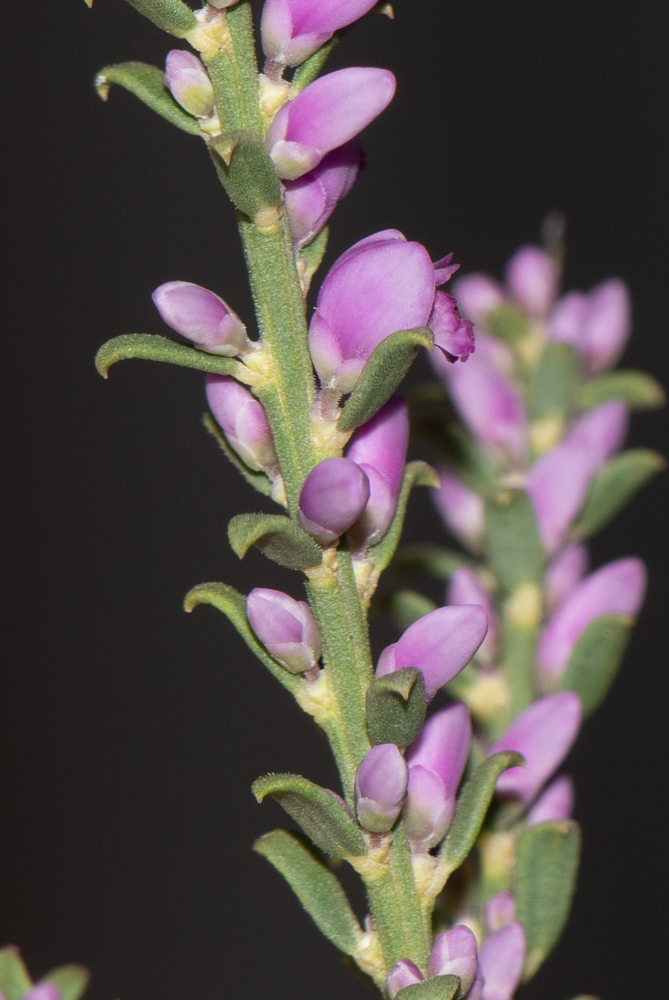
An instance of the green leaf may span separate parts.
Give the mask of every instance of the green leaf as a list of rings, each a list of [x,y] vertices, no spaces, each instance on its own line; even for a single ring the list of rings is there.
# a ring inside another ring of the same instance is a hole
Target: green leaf
[[[227,441],[219,426],[210,413],[205,413],[202,421],[205,428],[210,433],[233,466],[238,470],[247,482],[264,495],[271,495],[272,489],[272,482],[264,472],[250,469],[241,459]]]
[[[537,970],[556,944],[567,920],[575,887],[580,851],[580,829],[574,821],[543,823],[526,829],[517,842],[514,889],[516,900],[516,919],[524,926],[527,939],[527,956],[524,972],[524,980],[529,979]]]
[[[411,985],[399,991],[396,995],[396,1000],[453,1000],[459,995],[460,987],[460,978],[452,975],[434,977],[423,982]]]
[[[252,514],[243,514],[233,517],[228,526],[228,534],[231,546],[237,555],[242,559],[251,546],[255,545],[269,558],[283,566],[292,569],[302,569],[319,565],[322,561],[322,551],[309,535],[297,524],[282,515]]]
[[[351,956],[355,953],[362,932],[344,891],[335,875],[304,845],[296,834],[283,830],[276,830],[266,834],[254,842],[253,849],[269,861],[288,883],[304,908],[321,932],[341,951]]]
[[[6,1000],[22,1000],[23,996],[29,991],[33,984],[17,947],[11,945],[0,949],[0,991]]]
[[[406,667],[388,675],[373,678],[366,694],[366,711],[367,729],[372,745],[393,743],[401,747],[409,745],[418,735],[425,721],[426,707],[424,676],[418,668]]]
[[[79,965],[71,964],[55,968],[43,978],[57,987],[60,993],[60,1000],[80,1000],[86,989],[90,980],[90,974],[87,968]]]
[[[616,676],[631,636],[632,619],[622,614],[606,614],[597,618],[589,624],[580,636],[572,652],[567,668],[560,685],[561,690],[572,690],[580,695],[584,712],[587,716],[599,706],[608,692]]]
[[[426,544],[413,544],[403,546],[397,550],[391,566],[391,571],[400,574],[405,574],[420,571],[444,582],[448,580],[460,566],[474,566],[472,560],[463,554],[441,546]]]
[[[289,672],[270,656],[251,628],[246,615],[246,598],[233,587],[220,583],[205,583],[192,588],[184,598],[184,609],[189,612],[199,605],[208,604],[218,609],[229,619],[249,648],[280,682],[284,686],[293,693],[301,687],[300,678]]]
[[[227,131],[211,141],[210,148],[216,156],[219,175],[229,197],[237,209],[260,225],[265,224],[262,213],[268,209],[277,209],[282,199],[282,188],[274,166],[259,135],[249,130]]]
[[[102,100],[107,101],[111,85],[117,84],[135,96],[151,109],[176,126],[189,134],[202,136],[198,121],[179,106],[163,83],[163,71],[153,66],[139,62],[126,62],[104,67],[95,78],[95,87]]]
[[[512,592],[521,584],[529,582],[541,585],[544,561],[543,547],[539,536],[536,519],[530,498],[523,490],[506,490],[485,501],[485,526],[488,550],[494,570],[507,591]]]
[[[198,24],[191,8],[180,0],[127,0],[136,10],[162,29],[180,38],[184,38]]]
[[[393,394],[406,374],[422,346],[432,350],[433,342],[433,333],[425,327],[396,332],[387,337],[378,344],[369,357],[354,389],[344,406],[338,422],[338,428],[343,432],[349,432],[371,419]]]
[[[525,762],[521,755],[513,751],[500,751],[482,761],[475,770],[459,796],[454,816],[446,838],[439,852],[437,871],[445,883],[449,874],[461,865],[471,850],[478,836],[494,794],[496,782],[502,772],[510,767],[522,766]]]
[[[300,249],[298,255],[298,267],[300,274],[300,279],[305,297],[311,284],[311,280],[321,264],[327,248],[329,233],[329,227],[325,226],[310,243]]]
[[[420,618],[436,609],[437,605],[431,600],[418,592],[408,589],[403,589],[383,596],[375,604],[375,610],[392,617],[393,623],[400,632],[404,631],[412,624]]]
[[[485,327],[495,336],[508,343],[514,343],[526,337],[529,332],[529,325],[523,313],[515,306],[509,303],[505,303],[487,312],[485,319]]]
[[[430,445],[446,462],[449,468],[472,490],[484,495],[495,487],[497,479],[497,471],[487,455],[480,449],[471,435],[459,423],[429,420],[419,421],[414,423],[415,434]]]
[[[270,774],[256,780],[251,787],[254,795],[260,803],[268,794],[276,799],[290,816],[298,823],[313,842],[325,852],[336,857],[359,856],[366,852],[366,845],[359,827],[348,811],[341,799],[331,792],[298,775],[288,774]]]
[[[291,88],[290,97],[293,98],[310,83],[317,78],[330,54],[338,42],[338,38],[335,36],[304,61],[296,70],[291,81]]]
[[[116,337],[104,343],[95,356],[95,364],[99,374],[106,378],[110,367],[118,361],[135,358],[169,363],[202,371],[230,375],[243,374],[247,369],[233,358],[208,353],[176,342],[162,336],[141,334],[131,334]]]
[[[580,409],[590,409],[612,399],[620,399],[633,409],[638,410],[658,408],[665,404],[666,396],[663,388],[659,382],[645,372],[634,370],[617,370],[597,377],[582,384],[577,392],[576,403]]]
[[[577,386],[579,363],[575,350],[568,344],[553,341],[546,344],[531,378],[528,393],[528,402],[533,419],[559,418],[565,419],[571,410]]]
[[[434,469],[428,464],[422,461],[415,461],[407,464],[405,468],[402,485],[399,493],[396,507],[392,522],[382,539],[368,550],[368,556],[373,562],[379,572],[384,570],[392,560],[400,540],[410,494],[414,487],[421,486],[438,487],[439,483],[438,477]]]
[[[596,476],[590,487],[587,497],[571,533],[572,537],[579,540],[586,539],[599,530],[613,518],[632,498],[641,487],[666,465],[665,459],[658,453],[647,449],[637,448],[624,451],[609,461]]]

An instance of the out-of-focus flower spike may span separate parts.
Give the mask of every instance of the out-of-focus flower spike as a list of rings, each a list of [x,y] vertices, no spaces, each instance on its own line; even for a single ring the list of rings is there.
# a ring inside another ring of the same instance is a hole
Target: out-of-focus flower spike
[[[541,823],[569,819],[573,812],[575,797],[573,782],[569,775],[560,775],[547,786],[529,812],[526,821],[528,826],[533,826]]]
[[[182,281],[171,281],[160,286],[152,293],[152,299],[163,321],[174,330],[194,343],[197,347],[210,353],[231,356],[246,353],[250,346],[244,325],[234,311],[216,294],[196,284]]]
[[[411,960],[405,959],[398,962],[391,970],[386,979],[386,991],[390,999],[393,1000],[399,991],[407,987],[424,981],[424,977],[416,965]]]
[[[638,558],[623,558],[606,565],[582,580],[557,610],[544,630],[539,643],[537,661],[539,672],[552,679],[558,678],[563,674],[578,639],[587,626],[600,615],[616,613],[635,618],[643,602],[646,586],[646,572],[644,564]]]
[[[576,736],[581,723],[582,714],[580,698],[574,692],[566,691],[541,699],[529,707],[514,721],[506,732],[489,750],[489,756],[501,750],[515,750],[525,758],[526,766],[510,768],[497,779],[497,789],[500,794],[515,797],[527,805],[533,800],[548,778],[553,774],[568,752]]]
[[[296,180],[285,182],[285,206],[293,241],[296,246],[302,246],[310,242],[324,226],[340,200],[346,196],[354,184],[361,166],[362,152],[359,141],[355,139],[328,154],[314,170]]]
[[[507,264],[506,273],[507,284],[513,296],[532,316],[541,317],[546,315],[554,302],[558,289],[559,277],[552,258],[538,246],[526,245],[518,249]]]
[[[429,719],[411,749],[408,760],[409,778],[406,801],[403,812],[406,833],[414,850],[425,851],[441,842],[450,825],[455,807],[455,797],[467,759],[471,738],[471,724],[467,707],[461,703],[456,703],[438,712]]]
[[[631,330],[631,305],[629,291],[625,283],[618,279],[609,279],[596,286],[589,294],[588,309],[583,323],[582,334],[583,352],[587,360],[589,371],[593,374],[597,374],[609,368],[615,364],[623,350]]]
[[[362,515],[370,496],[370,486],[368,477],[358,465],[346,458],[334,458],[324,459],[309,473],[301,489],[299,501],[299,518],[303,528],[319,541],[325,544],[332,542],[347,530]]]
[[[315,168],[328,152],[343,145],[356,136],[387,107],[393,97],[395,89],[395,77],[387,70],[363,67],[352,67],[333,72],[317,79],[280,108],[267,133],[265,145],[281,178],[295,179]]]
[[[400,813],[406,794],[408,773],[405,759],[396,744],[379,744],[369,751],[358,768],[355,781],[355,793],[356,811],[359,822],[366,829],[378,834],[390,830]]]
[[[487,617],[482,607],[475,605],[441,607],[420,618],[407,629],[396,643],[385,648],[378,661],[376,676],[382,676],[408,666],[418,667],[424,675],[426,700],[430,701],[439,689],[455,677],[469,662],[485,637],[487,630]]]
[[[544,581],[544,592],[546,604],[549,612],[555,611],[570,594],[588,570],[589,556],[587,546],[581,543],[573,543],[561,551],[553,560],[547,570]]]
[[[438,469],[440,485],[433,493],[433,500],[448,530],[467,545],[475,549],[479,547],[484,533],[484,503],[482,497],[465,486],[460,479],[443,466]]]
[[[459,359],[464,363],[475,350],[475,341],[474,330],[472,322],[461,318],[456,301],[451,295],[438,290],[435,294],[433,306],[428,324],[434,335],[434,345],[442,351],[448,361],[452,363]]]
[[[515,898],[512,892],[504,890],[497,894],[485,904],[484,911],[485,924],[491,934],[492,933],[511,923],[515,920]]]
[[[316,666],[321,656],[321,643],[319,631],[308,604],[303,601],[298,601],[279,591],[262,588],[256,588],[249,593],[246,603],[247,616],[254,631],[271,655],[292,673],[303,673]]]
[[[512,1000],[521,977],[526,955],[526,939],[524,930],[521,924],[513,922],[490,935],[484,942],[479,951],[479,962],[484,981],[482,1000]]]
[[[461,993],[463,997],[467,994],[474,982],[478,968],[476,939],[473,933],[467,926],[461,924],[455,926],[448,931],[439,934],[435,937],[428,962],[428,977],[432,978],[436,976],[451,975],[458,976],[461,981]]]
[[[531,468],[527,477],[526,488],[533,503],[540,535],[546,551],[550,556],[558,549],[567,531],[583,504],[592,478],[597,468],[596,458],[591,444],[583,437],[571,437],[542,455]]]
[[[263,407],[251,392],[231,377],[212,374],[206,376],[206,394],[209,407],[216,421],[224,432],[228,442],[248,467],[256,471],[265,471],[273,480],[279,473],[279,465],[269,424]]]
[[[263,51],[272,62],[285,66],[297,66],[331,38],[334,32],[352,23],[362,17],[374,7],[376,0],[319,0],[318,4],[310,0],[265,0],[261,20],[261,36]]]
[[[451,577],[446,592],[446,604],[451,605],[480,605],[486,613],[488,624],[487,634],[477,652],[477,658],[488,664],[492,663],[496,654],[499,635],[499,624],[492,597],[483,585],[474,571],[470,567],[464,566],[458,568]]]
[[[208,117],[214,109],[214,90],[205,66],[195,54],[184,50],[171,50],[167,56],[163,81],[177,103],[189,113],[198,117]]]
[[[25,996],[24,994],[23,1000],[62,1000],[62,996],[61,992],[56,985],[47,981],[43,981],[34,985]]]
[[[569,435],[569,441],[578,438],[587,441],[593,451],[593,457],[597,467],[601,467],[623,444],[629,427],[629,408],[620,400],[611,400],[602,404],[580,418],[573,426]]]
[[[505,294],[501,285],[486,274],[474,273],[458,278],[454,284],[453,292],[458,302],[459,307],[462,314],[473,321],[477,326],[484,323],[486,315],[504,303],[505,299]]]

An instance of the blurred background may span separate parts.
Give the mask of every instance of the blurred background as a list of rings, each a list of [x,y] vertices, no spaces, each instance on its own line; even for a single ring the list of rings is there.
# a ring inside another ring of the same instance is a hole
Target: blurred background
[[[255,836],[283,822],[278,805],[254,803],[249,783],[267,770],[302,772],[325,785],[336,781],[324,741],[213,608],[182,613],[182,595],[195,583],[220,579],[245,590],[262,581],[298,594],[297,579],[253,553],[240,564],[227,545],[226,523],[236,511],[260,509],[258,495],[241,483],[200,426],[204,380],[199,373],[140,362],[120,364],[105,383],[93,370],[94,351],[105,339],[127,331],[165,333],[149,299],[154,286],[171,279],[191,280],[219,291],[248,322],[252,311],[232,215],[202,146],[119,90],[103,106],[90,83],[105,63],[137,58],[161,66],[171,41],[120,0],[17,4],[3,19],[3,179],[2,516],[4,581],[0,745],[0,940],[19,944],[35,976],[64,961],[82,961],[94,971],[89,1000],[183,1000],[188,997],[372,997],[308,920],[282,880],[249,848]],[[453,250],[463,269],[497,273],[517,245],[537,238],[544,213],[559,208],[567,217],[566,287],[585,289],[614,274],[632,286],[636,329],[623,363],[648,370],[669,386],[667,189],[669,142],[664,118],[669,72],[666,54],[669,7],[653,2],[396,1],[396,20],[373,17],[349,33],[330,65],[385,65],[399,76],[398,98],[364,136],[369,169],[334,217],[327,265],[354,240],[391,226],[426,244],[435,258]],[[667,869],[663,807],[667,789],[667,474],[663,474],[593,544],[593,563],[639,553],[650,566],[650,593],[621,675],[604,708],[587,724],[571,757],[585,852],[572,918],[559,948],[524,992],[521,1000],[560,1000],[587,991],[606,999],[658,995],[667,929]],[[410,507],[410,539],[439,540],[443,534],[428,497],[417,492]],[[666,414],[636,416],[631,441],[667,451]],[[376,652],[393,637],[388,625],[375,624]]]

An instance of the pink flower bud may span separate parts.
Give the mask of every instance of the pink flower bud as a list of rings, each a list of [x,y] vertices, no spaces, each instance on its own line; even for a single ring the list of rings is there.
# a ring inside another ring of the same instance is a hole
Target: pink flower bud
[[[211,374],[206,376],[206,394],[209,407],[215,419],[225,434],[227,441],[249,468],[256,471],[264,471],[273,479],[279,474],[279,466],[271,431],[263,407],[251,392],[231,377]]]
[[[182,50],[173,50],[168,53],[166,60],[166,68],[163,81],[177,103],[192,115],[199,117],[208,117],[214,109],[214,90],[205,66],[195,54]]]
[[[197,347],[210,353],[233,357],[243,352],[247,344],[246,330],[240,319],[218,295],[191,282],[173,281],[159,286],[152,294],[153,301],[164,322],[174,330],[194,343]]]
[[[627,286],[618,279],[608,279],[597,286],[588,293],[572,292],[562,298],[557,304],[549,320],[548,333],[551,339],[570,343],[579,351],[585,362],[586,369],[589,374],[597,374],[613,366],[622,352],[629,336],[631,327],[631,303]]]
[[[567,343],[571,345],[582,354],[582,328],[588,308],[588,296],[582,293],[573,291],[563,296],[556,304],[548,320],[548,333],[549,339]]]
[[[428,971],[428,977],[432,978],[436,976],[451,975],[458,976],[461,981],[461,993],[463,997],[467,994],[474,982],[478,967],[476,938],[470,929],[463,924],[454,926],[451,930],[439,934],[435,937],[429,958]]]
[[[478,659],[487,664],[491,664],[494,660],[496,654],[499,637],[499,623],[492,598],[475,573],[470,567],[462,566],[457,569],[450,578],[446,593],[446,605],[480,605],[486,613],[488,624],[487,634],[476,654]]]
[[[575,543],[568,546],[554,558],[547,570],[544,581],[544,591],[546,604],[549,612],[553,612],[571,593],[587,571],[589,558],[587,547],[581,543]]]
[[[433,500],[448,530],[456,537],[472,548],[477,549],[484,535],[484,505],[483,498],[469,489],[452,473],[444,466],[438,469],[440,487],[432,492]]]
[[[570,435],[568,439],[554,447],[539,458],[530,469],[526,483],[526,489],[532,501],[542,542],[547,553],[551,555],[556,551],[583,504],[593,477],[597,469],[596,456],[590,443],[582,437]]]
[[[480,325],[485,326],[485,318],[488,313],[502,305],[505,300],[504,290],[495,280],[484,274],[474,273],[457,279],[454,285],[453,291],[462,314],[473,321],[477,327]]]
[[[601,615],[617,613],[635,618],[643,602],[646,585],[646,571],[643,563],[637,558],[623,558],[608,564],[588,576],[575,587],[571,594],[556,611],[543,632],[538,646],[537,663],[540,673],[552,680],[559,678],[565,671],[572,652],[581,634],[589,624]]]
[[[407,987],[424,981],[422,974],[416,965],[407,958],[398,962],[391,970],[386,979],[386,991],[390,1000],[393,1000],[399,991]]]
[[[567,775],[560,775],[549,784],[539,797],[529,812],[526,821],[528,826],[532,826],[547,822],[565,820],[571,817],[574,805],[575,793],[572,779]]]
[[[263,50],[268,58],[281,65],[296,67],[331,38],[334,32],[352,23],[366,14],[375,5],[375,0],[320,0],[316,3],[311,0],[265,0],[261,20],[261,36]]]
[[[368,477],[358,465],[346,458],[330,458],[322,461],[309,473],[301,489],[299,501],[299,519],[302,527],[321,543],[330,543],[346,531],[362,515],[370,496],[370,486]]]
[[[621,400],[610,400],[593,409],[575,422],[570,432],[568,440],[581,439],[587,442],[592,450],[595,467],[599,468],[621,448],[627,434],[629,423],[629,409]]]
[[[317,665],[321,655],[321,642],[319,632],[308,604],[303,601],[298,601],[279,591],[255,587],[247,597],[246,606],[247,617],[255,633],[271,655],[292,673],[303,673]]]
[[[376,833],[382,833],[391,829],[398,817],[406,794],[408,772],[404,757],[395,744],[390,743],[375,746],[367,754],[358,768],[355,781],[355,791],[356,811],[359,822],[366,829]]]
[[[348,194],[355,182],[361,165],[362,151],[358,140],[354,139],[330,153],[311,171],[296,180],[285,182],[285,205],[293,241],[296,246],[308,244],[324,226],[340,200]]]
[[[315,168],[328,152],[343,145],[360,133],[388,106],[395,92],[395,77],[387,70],[372,68],[351,67],[333,72],[317,79],[291,100],[282,105],[267,132],[266,147],[281,178],[295,179]]]
[[[508,263],[506,271],[507,284],[514,298],[533,316],[542,317],[548,312],[554,301],[558,291],[559,279],[555,266],[549,255],[538,246],[526,245],[517,250]]]
[[[484,609],[476,605],[441,607],[420,618],[407,629],[397,642],[385,648],[378,661],[376,676],[383,676],[408,666],[418,667],[424,675],[426,699],[430,701],[439,689],[455,677],[470,661],[485,637],[487,630],[487,619]]]
[[[500,892],[486,903],[484,909],[484,915],[486,927],[490,933],[497,931],[515,920],[515,898],[512,892],[505,890]]]
[[[526,939],[524,930],[521,924],[515,922],[507,925],[489,936],[484,942],[479,951],[479,962],[484,981],[482,1000],[512,1000],[521,978],[526,952]]]
[[[525,758],[526,766],[510,768],[502,773],[497,781],[497,789],[500,794],[514,797],[529,805],[544,784],[561,763],[571,747],[580,726],[582,714],[580,698],[574,692],[566,691],[541,699],[529,707],[514,721],[506,732],[489,750],[490,755],[502,750],[514,750]]]
[[[355,549],[361,549],[380,540],[388,529],[394,515],[405,466],[409,435],[409,418],[407,403],[398,396],[393,396],[370,421],[356,430],[352,438],[346,457],[357,464],[369,479],[370,497],[363,513],[350,530],[350,537]]]
[[[411,749],[408,762],[409,774],[407,797],[403,812],[405,828],[414,850],[424,851],[437,845],[446,834],[454,813],[456,794],[468,756],[471,737],[471,724],[467,707],[461,703],[455,703],[438,712],[429,719]]]
[[[472,322],[461,317],[458,308],[456,301],[451,295],[441,291],[436,291],[433,306],[428,325],[434,334],[434,343],[444,354],[447,360],[453,363],[459,358],[464,362],[475,349],[475,343],[474,330]]]

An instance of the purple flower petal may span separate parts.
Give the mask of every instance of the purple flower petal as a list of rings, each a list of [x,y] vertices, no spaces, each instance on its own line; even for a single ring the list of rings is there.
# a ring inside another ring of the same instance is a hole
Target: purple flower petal
[[[354,139],[328,154],[315,169],[296,180],[285,182],[285,205],[293,241],[298,247],[309,243],[324,226],[340,200],[348,194],[355,182],[361,165],[362,151],[358,140]]]
[[[570,292],[559,300],[555,306],[548,320],[548,333],[549,339],[570,344],[580,351],[582,347],[582,329],[588,306],[588,300],[586,295],[580,292]]]
[[[357,464],[345,458],[330,458],[322,461],[309,473],[302,487],[299,500],[299,518],[303,528],[324,544],[332,542],[344,532],[360,517],[370,497],[369,479]]]
[[[416,965],[411,961],[407,959],[403,959],[394,965],[386,979],[386,991],[390,1000],[394,1000],[398,992],[406,987],[423,981],[422,974]]]
[[[449,281],[453,274],[459,270],[461,264],[453,263],[453,258],[454,254],[450,253],[433,264],[435,275],[435,286],[439,287]]]
[[[444,975],[454,975],[459,977],[461,981],[461,993],[463,997],[467,994],[474,982],[478,968],[476,938],[470,929],[464,925],[459,924],[447,931],[439,934],[435,937],[429,958],[428,971],[429,978]]]
[[[555,299],[559,284],[559,277],[553,262],[547,253],[538,246],[527,245],[522,247],[515,253],[507,264],[506,275],[507,283],[514,298],[533,316],[541,317],[547,314]]]
[[[588,570],[589,556],[587,546],[581,543],[572,543],[556,556],[548,568],[544,580],[544,591],[546,604],[549,611],[553,612],[570,594]]]
[[[428,324],[434,335],[434,344],[443,351],[449,361],[454,362],[459,358],[464,363],[475,350],[474,328],[471,321],[462,319],[459,313],[456,301],[452,296],[444,292],[436,291],[433,306]]]
[[[152,293],[152,299],[164,322],[174,330],[193,342],[200,348],[209,352],[233,357],[243,351],[247,343],[246,330],[240,319],[220,297],[205,288],[189,282],[173,281],[160,286]]]
[[[526,488],[534,507],[540,535],[546,551],[549,555],[555,552],[561,543],[565,534],[581,508],[587,494],[590,483],[597,469],[596,453],[586,438],[570,436],[567,440],[548,451],[535,462],[527,477]]]
[[[406,793],[408,774],[406,762],[401,752],[394,743],[377,745],[369,751],[358,768],[355,781],[355,796],[357,817],[362,826],[371,832],[382,833],[390,830],[399,815]]]
[[[529,827],[546,822],[565,820],[571,817],[574,805],[575,793],[572,779],[567,775],[560,775],[551,782],[539,797],[529,812],[526,821]]]
[[[617,279],[609,279],[595,287],[590,293],[588,307],[582,330],[583,351],[591,373],[597,374],[613,366],[621,355],[631,330],[631,305],[629,291],[625,283]]]
[[[507,925],[489,936],[484,942],[479,951],[479,962],[484,981],[482,1000],[511,1000],[520,981],[525,960],[526,948],[525,932],[521,924],[515,922]]]
[[[433,492],[433,500],[447,528],[454,536],[473,548],[478,548],[484,534],[484,503],[482,497],[469,489],[452,473],[443,466],[438,469],[440,487]]]
[[[282,592],[263,588],[256,588],[247,596],[246,607],[247,617],[255,633],[271,655],[292,673],[302,673],[316,666],[321,655],[321,642],[319,632],[308,604],[302,601],[297,601]]]
[[[494,932],[511,923],[515,920],[515,898],[512,892],[504,890],[497,894],[485,904],[484,911],[485,923],[490,933]]]
[[[499,637],[499,623],[492,598],[475,573],[470,567],[462,566],[457,569],[451,577],[446,592],[446,605],[480,605],[486,613],[488,624],[487,634],[477,652],[477,658],[490,665],[495,659]]]
[[[338,30],[352,23],[366,14],[375,4],[375,0],[319,0],[318,4],[310,0],[265,0],[261,21],[262,48],[269,59],[282,65],[298,65],[329,39]]]
[[[271,431],[265,412],[261,404],[246,388],[229,376],[206,375],[206,390],[207,402],[216,421],[223,431],[229,444],[237,453],[245,464],[252,470],[265,471],[271,478],[275,478],[280,471]]]
[[[505,300],[504,291],[500,284],[487,275],[475,273],[457,279],[454,285],[453,292],[458,302],[461,313],[478,325],[483,324],[487,314],[502,305]]]
[[[47,981],[43,981],[34,985],[28,993],[24,994],[23,1000],[61,1000],[61,991],[54,984]]]
[[[205,66],[195,54],[184,50],[171,50],[167,56],[163,82],[179,105],[192,115],[199,117],[208,117],[214,109],[214,90]]]
[[[610,400],[597,407],[580,418],[573,426],[569,435],[569,441],[577,438],[587,441],[592,450],[596,467],[600,467],[616,452],[621,448],[627,434],[629,423],[629,409],[621,400]]]

